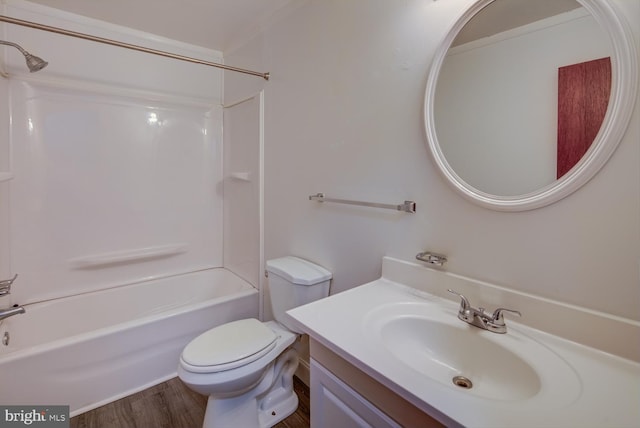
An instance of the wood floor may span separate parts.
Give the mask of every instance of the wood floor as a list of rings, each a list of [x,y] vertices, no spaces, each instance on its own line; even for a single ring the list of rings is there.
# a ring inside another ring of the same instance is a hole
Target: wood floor
[[[189,390],[177,377],[161,384],[72,418],[70,422],[70,428],[201,428],[207,401],[207,397]],[[310,424],[309,415],[309,388],[302,382],[294,376],[294,388],[299,398],[299,405],[297,411],[274,427],[278,428],[309,428]]]

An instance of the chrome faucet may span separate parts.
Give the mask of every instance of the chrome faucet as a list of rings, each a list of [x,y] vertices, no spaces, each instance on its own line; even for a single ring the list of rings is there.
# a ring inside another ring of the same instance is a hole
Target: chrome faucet
[[[27,311],[21,306],[18,306],[9,308],[1,309],[0,310],[0,321],[4,320],[4,319],[15,315],[22,314],[23,314]]]
[[[13,283],[16,279],[18,275],[17,273],[12,279],[4,280],[0,280],[0,296],[4,296],[10,294],[11,287]]]
[[[461,301],[458,313],[458,318],[463,321],[474,326],[496,333],[503,334],[507,332],[507,328],[504,319],[503,312],[509,312],[521,316],[520,311],[503,308],[498,308],[491,314],[487,313],[484,308],[480,307],[476,309],[472,307],[469,301],[465,296],[450,289],[448,289],[449,292],[460,297]]]

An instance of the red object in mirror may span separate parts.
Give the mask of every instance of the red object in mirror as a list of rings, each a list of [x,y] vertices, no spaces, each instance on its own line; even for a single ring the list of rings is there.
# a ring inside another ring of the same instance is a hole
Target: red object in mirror
[[[557,142],[557,178],[561,177],[580,161],[591,145],[599,131],[607,109],[611,87],[611,68],[610,57],[599,59],[558,68],[558,119]]]

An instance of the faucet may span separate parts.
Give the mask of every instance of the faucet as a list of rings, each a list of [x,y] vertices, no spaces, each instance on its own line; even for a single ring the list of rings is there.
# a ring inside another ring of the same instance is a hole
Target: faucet
[[[476,309],[472,307],[469,301],[465,296],[450,289],[448,289],[449,292],[460,297],[461,301],[458,313],[458,318],[463,321],[474,326],[496,333],[503,334],[507,332],[507,328],[504,319],[503,312],[509,312],[521,316],[520,311],[503,308],[498,308],[491,314],[487,313],[484,308],[480,307]]]
[[[22,314],[23,314],[27,311],[21,306],[17,306],[9,308],[1,309],[0,310],[0,321],[4,320],[4,319],[15,315]]]
[[[4,280],[0,280],[0,296],[4,296],[10,294],[11,286],[18,276],[18,274],[16,274],[12,279]]]

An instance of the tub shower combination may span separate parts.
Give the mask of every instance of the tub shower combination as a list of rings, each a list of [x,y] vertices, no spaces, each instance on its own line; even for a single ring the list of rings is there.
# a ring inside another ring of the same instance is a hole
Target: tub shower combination
[[[269,75],[88,35],[0,15],[0,21],[15,25],[3,27],[5,36],[34,45],[47,46],[49,37],[42,30],[88,40],[81,45],[58,39],[56,62],[39,74],[25,73],[24,62],[7,53],[0,92],[9,105],[1,111],[11,115],[8,145],[0,139],[0,155],[11,152],[11,172],[0,171],[0,195],[10,221],[10,269],[20,273],[19,280],[2,278],[0,299],[0,404],[70,405],[71,417],[176,376],[180,354],[189,341],[208,329],[239,319],[259,316],[257,245],[250,241],[252,252],[237,251],[239,242],[260,239],[245,232],[239,240],[226,228],[223,218],[234,218],[236,230],[239,216],[227,205],[233,191],[223,192],[221,72],[202,65],[246,73],[267,79]],[[65,55],[120,64],[136,73],[104,75],[100,68],[84,63],[75,68]],[[50,9],[11,4],[3,6],[4,13],[22,16],[37,12],[45,20],[62,23]],[[21,51],[30,72],[42,70],[48,63],[13,42],[0,41],[1,45]],[[104,24],[103,33],[163,46],[163,42]],[[217,52],[166,41],[167,49],[214,58]],[[100,47],[100,43],[144,52],[121,57],[112,47]],[[101,26],[98,22],[65,15],[77,24]],[[235,253],[226,254],[225,240],[233,241]],[[252,266],[256,272],[250,275],[233,265]],[[0,231],[5,247],[9,228]],[[165,62],[167,57],[183,61]]]
[[[255,317],[258,311],[258,291],[248,283],[226,269],[217,268],[150,280],[134,284],[25,306],[27,314],[4,319],[0,325],[0,337],[6,338],[7,345],[0,345],[0,404],[25,404],[70,405],[72,416],[123,397],[176,376],[180,354],[188,342],[199,334],[215,326],[241,318]]]

